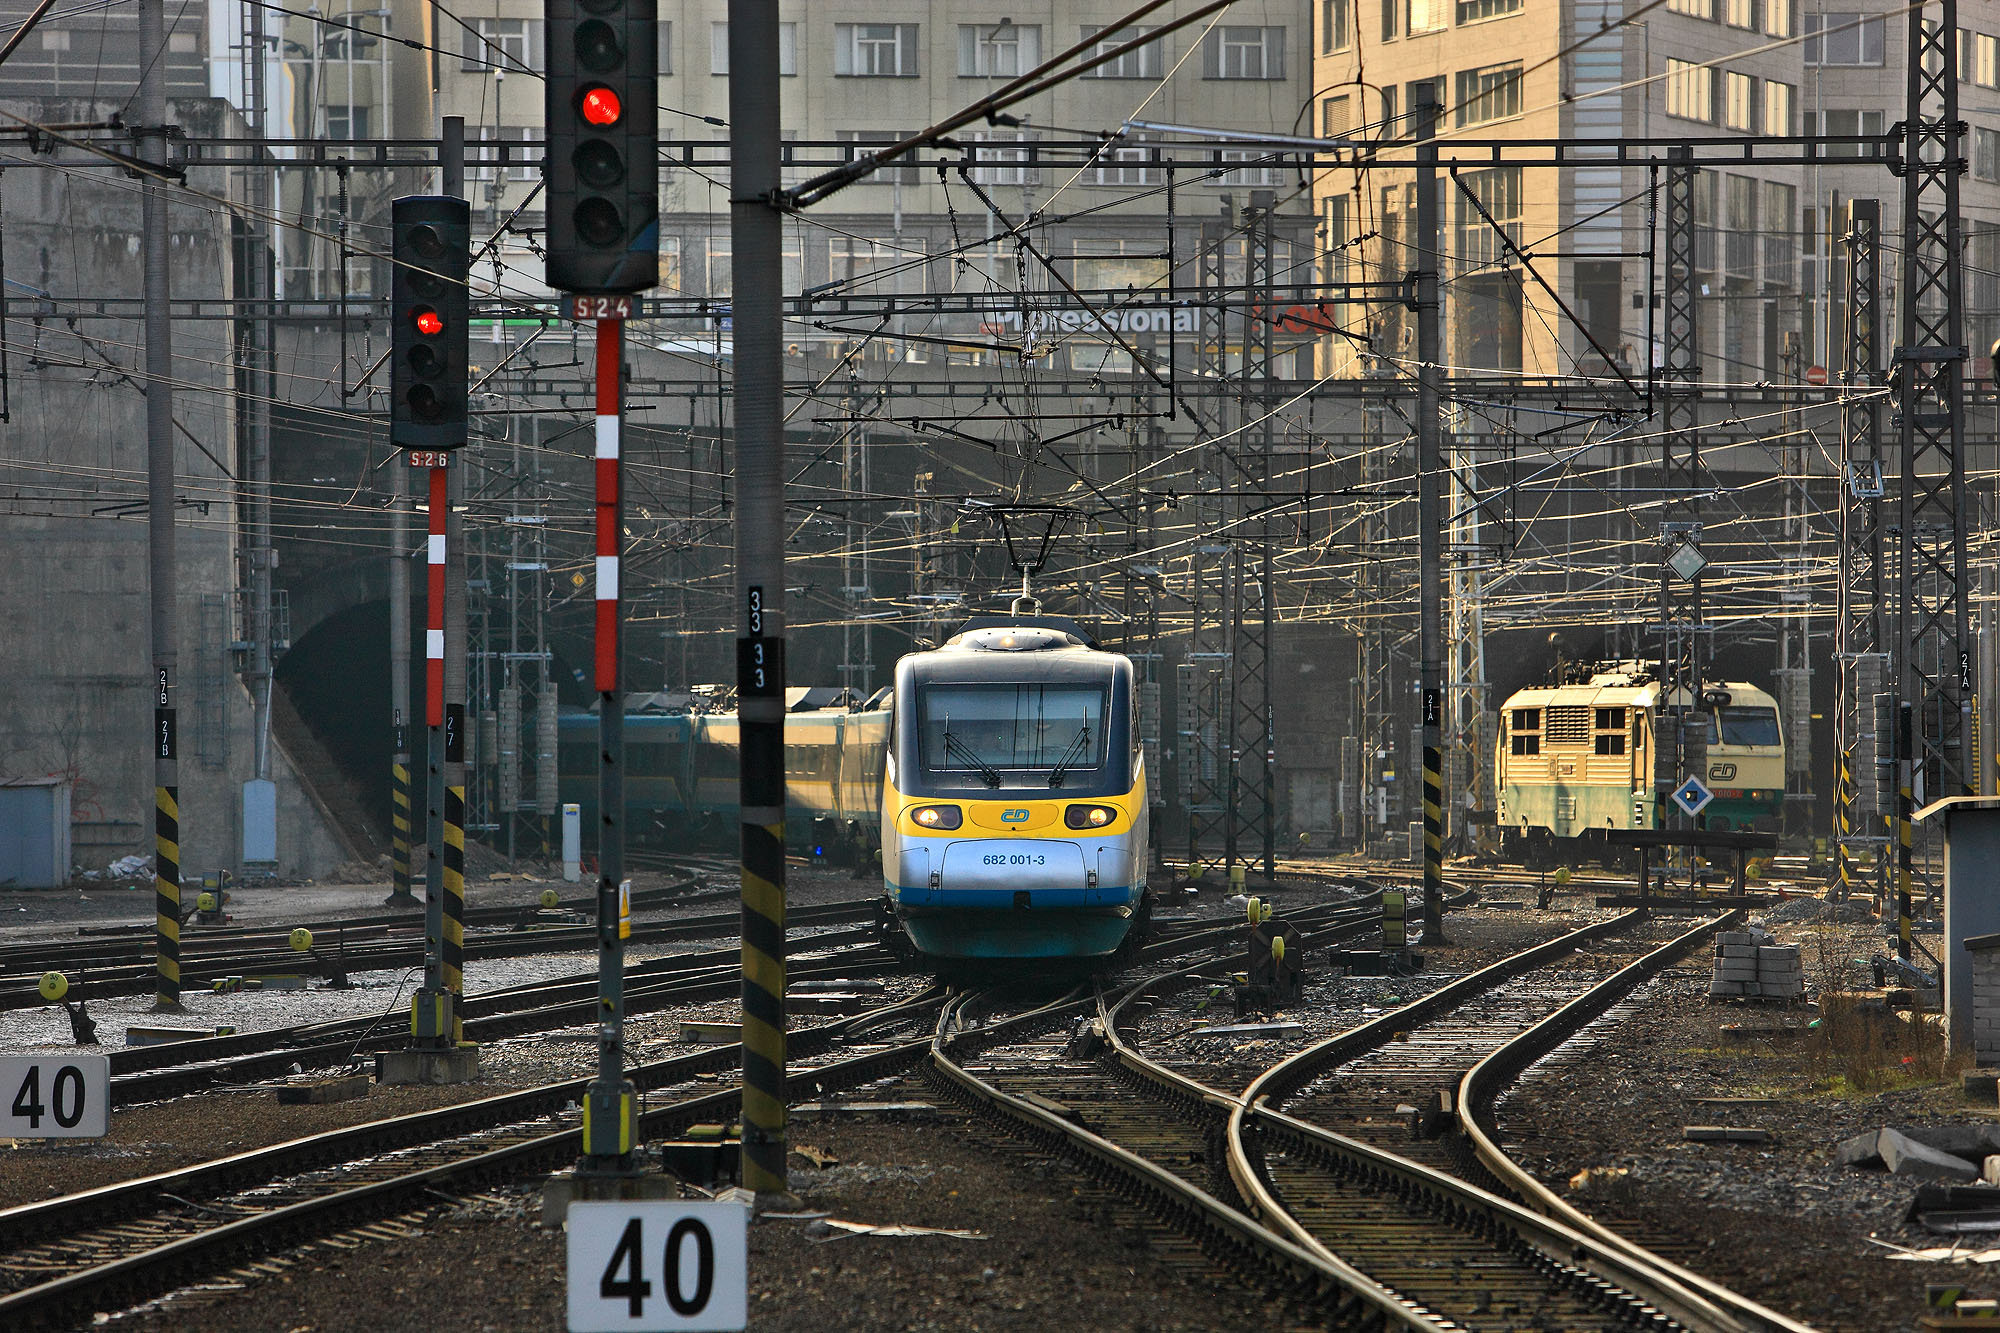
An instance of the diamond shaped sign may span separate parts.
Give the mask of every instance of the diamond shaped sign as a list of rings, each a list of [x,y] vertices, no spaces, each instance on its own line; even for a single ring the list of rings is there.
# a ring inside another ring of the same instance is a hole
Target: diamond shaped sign
[[[1710,563],[1705,556],[1693,542],[1683,542],[1666,560],[1667,567],[1684,581],[1693,581]]]
[[[1690,817],[1698,815],[1713,799],[1713,794],[1697,777],[1689,776],[1682,784],[1671,793],[1671,799]]]

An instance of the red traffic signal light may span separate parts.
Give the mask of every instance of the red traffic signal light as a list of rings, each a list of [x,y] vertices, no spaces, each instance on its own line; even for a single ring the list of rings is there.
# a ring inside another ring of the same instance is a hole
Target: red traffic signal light
[[[416,329],[423,336],[434,337],[444,330],[444,321],[436,311],[425,308],[416,311],[414,321]]]
[[[614,90],[601,86],[594,86],[585,90],[579,97],[579,110],[584,120],[593,125],[604,127],[616,125],[622,117],[623,109],[622,100]]]

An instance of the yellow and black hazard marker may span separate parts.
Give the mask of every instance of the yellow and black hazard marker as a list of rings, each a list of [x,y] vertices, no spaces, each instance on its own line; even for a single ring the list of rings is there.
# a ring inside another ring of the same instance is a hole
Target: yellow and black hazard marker
[[[1443,881],[1442,876],[1443,841],[1441,747],[1427,743],[1423,750],[1424,777],[1423,824],[1424,847],[1423,852],[1424,916],[1427,943],[1442,942]]]
[[[156,1009],[177,1010],[181,1007],[180,944],[181,901],[180,882],[180,840],[178,790],[173,786],[158,786],[155,791],[156,909]]]
[[[762,634],[761,604],[752,602],[751,635],[738,640],[740,746],[742,953],[742,1113],[741,1185],[759,1195],[786,1194],[785,1017],[783,999],[786,984],[783,723],[784,639]]]
[[[398,901],[412,899],[411,876],[411,809],[410,770],[408,762],[400,758],[392,764],[392,897]]]
[[[1846,897],[1856,892],[1857,878],[1848,841],[1852,834],[1853,806],[1857,795],[1852,778],[1852,748],[1843,748],[1837,755],[1835,818],[1836,830],[1835,849],[1841,897]]]
[[[462,1019],[459,1015],[463,997],[464,936],[464,786],[447,787],[444,806],[442,867],[443,873],[443,911],[441,957],[443,989],[452,996],[452,1041],[462,1040]]]
[[[1914,753],[1913,748],[1912,705],[1900,702],[1897,721],[1898,790],[1895,817],[1897,845],[1897,869],[1898,957],[1906,962],[1912,958],[1912,829]]]

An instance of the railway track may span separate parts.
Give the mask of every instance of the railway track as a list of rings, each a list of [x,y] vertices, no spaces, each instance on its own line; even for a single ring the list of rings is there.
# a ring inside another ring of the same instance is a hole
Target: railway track
[[[0,1211],[0,1287],[0,1328],[66,1327],[106,1308],[147,1300],[306,1242],[338,1235],[378,1236],[381,1223],[499,1181],[547,1171],[573,1163],[581,1148],[573,1111],[589,1081],[576,1079],[335,1131],[48,1201]],[[794,1097],[815,1097],[859,1087],[907,1069],[931,1053],[934,1035],[896,1038],[945,1002],[935,987],[923,995],[791,1034],[787,1089]],[[641,1111],[641,1132],[649,1141],[702,1122],[727,1121],[739,1111],[740,1088],[727,1087],[662,1101]],[[740,1065],[741,1046],[721,1045],[628,1071],[643,1093],[685,1089],[690,1080]],[[1152,961],[1227,944],[1236,931],[1220,923],[1187,922],[1175,937],[1144,947],[1140,957]],[[1346,936],[1375,929],[1373,913],[1365,907],[1328,906],[1310,914]]]
[[[1089,1007],[1078,1001],[988,1029],[965,1023],[941,1036],[932,1063],[951,1088],[1185,1233],[1206,1251],[1297,1299],[1303,1290],[1339,1326],[1512,1330],[1527,1327],[1597,1328],[1798,1329],[1803,1327],[1558,1209],[1538,1213],[1517,1200],[1531,1196],[1524,1175],[1489,1138],[1475,1165],[1492,1190],[1279,1109],[1283,1097],[1374,1051],[1396,1049],[1377,1069],[1406,1076],[1440,1063],[1424,1080],[1457,1095],[1467,1061],[1507,1050],[1505,1010],[1520,1030],[1523,978],[1533,977],[1542,1054],[1630,991],[1637,976],[1696,945],[1716,922],[1675,938],[1628,967],[1586,966],[1567,985],[1550,986],[1542,969],[1638,924],[1634,913],[1540,945],[1275,1066],[1238,1096],[1151,1061],[1125,1036],[1126,1025],[1162,996],[1201,980],[1200,969],[1185,969],[1097,1000],[1097,1019],[1108,1048],[1089,1062],[1059,1034]],[[1483,1104],[1535,1053],[1516,1046],[1511,1061],[1484,1065]],[[1420,1038],[1426,1020],[1441,1020],[1438,1035]]]
[[[0,1211],[0,1285],[0,1327],[25,1330],[87,1322],[93,1313],[150,1298],[175,1286],[311,1239],[381,1220],[446,1193],[472,1191],[491,1181],[568,1166],[581,1151],[575,1111],[590,1080],[575,1079],[329,1132],[125,1183]],[[943,1002],[935,987],[923,995],[791,1034],[792,1088],[810,1096],[861,1085],[920,1059],[929,1037],[883,1042],[880,1036],[921,1023]],[[652,1105],[641,1116],[648,1139],[736,1114],[740,1093],[733,1087]],[[669,1089],[741,1063],[740,1046],[720,1045],[627,1071],[642,1092]]]

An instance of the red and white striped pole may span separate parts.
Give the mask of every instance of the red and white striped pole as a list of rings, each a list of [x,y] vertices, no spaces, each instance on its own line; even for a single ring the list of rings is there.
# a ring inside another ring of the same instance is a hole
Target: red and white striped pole
[[[449,508],[448,467],[434,466],[429,468],[426,663],[426,710],[428,727],[441,727],[444,723],[446,537]]]
[[[595,688],[601,694],[618,690],[620,610],[619,567],[622,550],[620,429],[621,409],[622,319],[597,320],[595,408],[596,555]]]
[[[447,739],[446,734],[445,666],[447,559],[447,527],[450,512],[449,468],[431,465],[428,470],[426,621],[425,646],[426,773],[425,983],[413,1010],[413,1033],[427,1048],[442,1044],[451,1031],[441,998],[446,987],[443,946],[445,936],[444,871]]]
[[[637,1147],[636,1089],[623,1075],[623,940],[626,929],[622,898],[624,846],[620,580],[623,539],[622,516],[621,441],[623,318],[596,319],[595,516],[595,686],[598,696],[600,748],[597,839],[600,1036],[598,1071],[586,1094],[583,1133],[584,1167],[597,1172],[627,1174],[636,1170],[632,1151]]]

